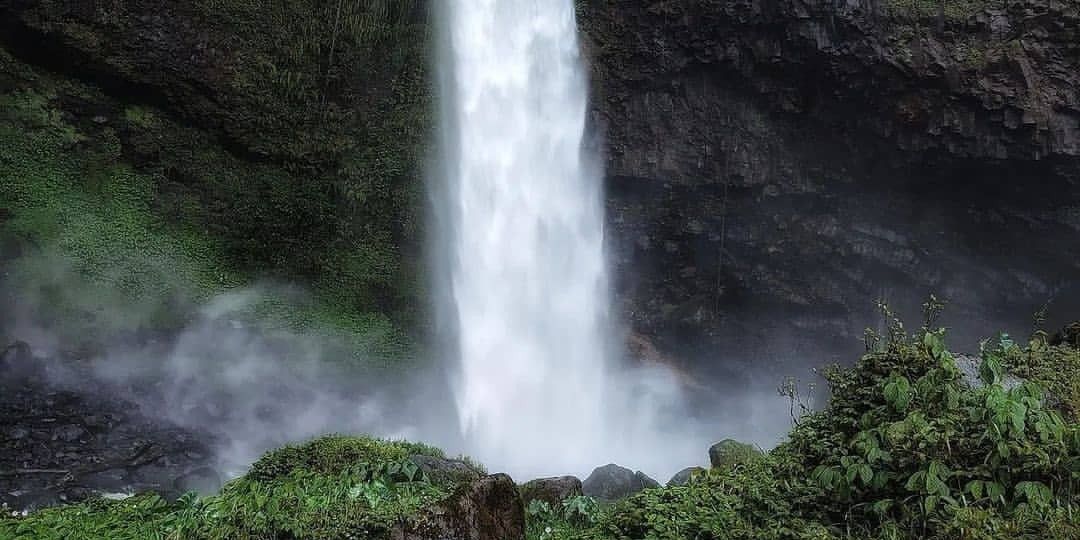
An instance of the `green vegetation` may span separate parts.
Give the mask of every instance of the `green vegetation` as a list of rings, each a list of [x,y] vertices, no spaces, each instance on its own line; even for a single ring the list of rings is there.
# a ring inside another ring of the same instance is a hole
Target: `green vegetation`
[[[935,21],[941,18],[942,22],[951,23],[961,23],[973,16],[989,5],[988,0],[888,0],[885,4],[885,10],[888,15],[897,19],[908,20]]]
[[[271,328],[321,336],[341,345],[344,355],[369,365],[397,365],[415,355],[407,329],[417,322],[416,274],[402,265],[399,237],[388,230],[399,226],[385,217],[396,214],[374,203],[378,196],[363,193],[393,179],[354,156],[349,167],[358,170],[353,195],[372,203],[371,214],[358,211],[333,187],[341,177],[308,168],[242,159],[225,150],[209,133],[178,123],[155,107],[121,104],[90,86],[36,71],[0,49],[0,176],[6,198],[0,202],[0,259],[5,262],[8,289],[19,292],[18,303],[36,309],[23,315],[52,330],[70,348],[92,348],[118,334],[146,329],[165,330],[181,327],[201,304],[221,293],[264,282],[297,282],[309,291],[299,295],[277,286],[263,287],[233,314]],[[412,205],[394,195],[394,204]]]
[[[763,457],[735,451],[741,458],[695,475],[687,485],[646,490],[605,508],[589,497],[576,496],[554,505],[535,499],[526,510],[528,538],[538,540],[574,539],[859,540],[965,539],[1071,540],[1080,536],[1080,426],[1069,401],[1044,389],[1073,389],[1080,349],[1068,344],[1050,345],[1042,332],[1022,346],[1005,336],[984,343],[975,383],[945,346],[945,331],[927,326],[910,336],[895,319],[886,338],[867,340],[871,350],[851,368],[831,368],[826,374],[832,393],[827,408],[800,416],[787,441]],[[448,497],[460,480],[427,476],[410,456],[443,457],[439,450],[418,444],[345,437],[329,437],[267,453],[246,476],[228,484],[219,495],[200,499],[189,495],[172,504],[148,495],[121,501],[95,501],[0,520],[0,537],[25,538],[253,538],[377,538],[395,524],[424,518],[425,509]],[[1032,378],[1016,385],[1005,378],[1011,365],[1027,371]]]
[[[441,456],[441,452],[426,446],[403,442],[392,442],[363,438],[334,436],[317,439],[305,445],[285,448],[264,456],[246,476],[228,483],[218,495],[202,498],[189,494],[172,503],[153,495],[142,495],[118,501],[98,500],[37,512],[26,518],[0,517],[0,538],[16,540],[79,540],[83,539],[142,540],[154,538],[183,540],[220,539],[315,539],[384,538],[395,524],[422,519],[423,510],[447,498],[456,486],[428,479],[423,471],[408,458],[415,454]]]
[[[945,331],[925,328],[909,338],[895,320],[888,338],[850,369],[833,368],[826,374],[833,395],[826,410],[801,417],[788,440],[760,462],[710,471],[683,487],[647,491],[626,500],[600,516],[597,525],[571,537],[590,538],[839,539],[1067,539],[1080,537],[1080,521],[1074,516],[1080,502],[1080,424],[1065,411],[1048,407],[1044,387],[1060,389],[1076,383],[1075,374],[1059,367],[1080,362],[1080,349],[1048,346],[1044,335],[1037,333],[1025,348],[1003,337],[983,347],[980,388],[968,385],[944,343]],[[1022,361],[1025,370],[1043,375],[1008,390],[1001,382],[1006,367]]]

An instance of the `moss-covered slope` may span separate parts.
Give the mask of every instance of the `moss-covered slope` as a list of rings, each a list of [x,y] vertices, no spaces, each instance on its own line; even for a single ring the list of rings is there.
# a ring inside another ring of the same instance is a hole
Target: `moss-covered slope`
[[[384,359],[406,356],[410,334],[419,322],[418,259],[420,169],[429,123],[426,14],[415,2],[276,2],[272,5],[240,2],[125,2],[94,9],[70,3],[0,3],[4,23],[0,45],[0,181],[5,189],[0,205],[0,243],[13,303],[46,308],[19,318],[50,324],[69,336],[93,337],[142,327],[169,328],[183,322],[195,305],[216,293],[268,279],[302,284],[312,293],[301,306],[281,298],[267,298],[257,309],[293,329],[332,328],[358,336]]]

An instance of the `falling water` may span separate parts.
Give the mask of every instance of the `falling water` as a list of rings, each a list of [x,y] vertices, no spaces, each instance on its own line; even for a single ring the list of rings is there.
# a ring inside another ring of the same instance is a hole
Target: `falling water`
[[[573,0],[452,0],[447,11],[451,61],[449,116],[453,118],[448,136],[452,138],[450,212],[455,235],[451,245],[450,283],[457,322],[461,377],[456,396],[462,429],[471,452],[490,464],[524,472],[576,471],[595,451],[589,447],[600,435],[604,390],[607,284],[602,242],[603,217],[599,178],[587,172],[581,150],[586,111],[586,83],[579,52]]]
[[[612,459],[659,474],[700,461],[705,442],[667,436],[657,425],[689,425],[684,416],[674,423],[662,410],[679,400],[671,377],[653,370],[637,371],[609,367],[608,284],[603,245],[603,205],[600,179],[583,149],[588,88],[579,48],[573,0],[449,0],[444,4],[443,155],[436,195],[445,272],[445,308],[455,323],[459,371],[455,395],[466,451],[492,467],[519,475],[583,473]]]

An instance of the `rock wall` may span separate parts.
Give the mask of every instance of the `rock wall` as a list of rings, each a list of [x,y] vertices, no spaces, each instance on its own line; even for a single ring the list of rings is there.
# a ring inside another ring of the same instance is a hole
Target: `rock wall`
[[[930,292],[950,301],[946,322],[957,326],[961,341],[975,336],[976,326],[1027,331],[1031,315],[1047,302],[1063,319],[1077,307],[1080,216],[1080,16],[1077,2],[890,1],[681,1],[645,2],[607,0],[582,3],[579,10],[594,78],[593,118],[607,165],[614,256],[621,298],[633,329],[688,358],[772,358],[783,363],[814,348],[791,348],[792,338],[835,352],[855,349],[879,297],[912,315]],[[776,352],[761,344],[779,342]]]
[[[622,319],[659,354],[693,366],[742,368],[745,362],[818,364],[856,349],[879,297],[912,315],[929,292],[952,302],[947,312],[961,340],[978,325],[1026,330],[1027,316],[1052,299],[1050,314],[1066,318],[1078,302],[1080,207],[1080,17],[1077,1],[887,0],[593,0],[579,2],[579,15],[593,78],[593,148],[604,155],[608,183],[611,249]],[[101,88],[113,105],[61,92],[50,101],[70,122],[93,129],[115,129],[125,161],[158,174],[165,194],[184,193],[187,203],[161,205],[169,217],[200,207],[196,222],[222,239],[231,262],[272,275],[315,282],[326,291],[349,291],[343,301],[350,309],[391,311],[412,325],[419,305],[421,178],[431,126],[429,2],[414,0],[269,2],[263,10],[242,2],[68,2],[0,0],[0,44],[21,62]],[[172,131],[148,128],[122,112],[132,103],[161,112],[171,123],[190,127],[199,143],[173,144]],[[242,173],[208,174],[203,142],[224,150]],[[24,84],[0,77],[0,90]]]

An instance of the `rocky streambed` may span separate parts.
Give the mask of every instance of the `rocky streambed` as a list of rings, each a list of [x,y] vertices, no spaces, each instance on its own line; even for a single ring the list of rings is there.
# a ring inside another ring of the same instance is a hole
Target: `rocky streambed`
[[[132,388],[103,382],[91,375],[89,367],[84,362],[34,357],[27,345],[20,342],[7,348],[0,359],[0,501],[14,510],[30,509],[83,499],[90,495],[154,491],[169,495],[191,490],[204,491],[218,488],[220,480],[211,465],[213,435],[172,424],[156,411],[146,411],[132,399]]]

